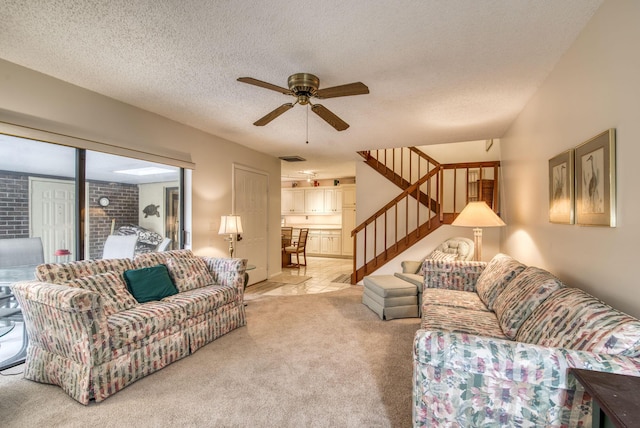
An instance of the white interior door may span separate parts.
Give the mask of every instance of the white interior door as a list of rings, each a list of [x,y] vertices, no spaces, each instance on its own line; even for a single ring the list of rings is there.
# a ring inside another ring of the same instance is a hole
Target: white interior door
[[[67,249],[71,251],[70,261],[75,259],[75,224],[74,220],[75,196],[75,183],[68,181],[30,177],[30,221],[31,237],[38,237],[42,239],[45,263],[55,261],[54,253],[58,249]]]
[[[268,177],[267,173],[234,164],[233,173],[233,194],[234,214],[240,215],[244,232],[242,236],[242,240],[236,243],[236,252],[233,256],[248,259],[248,264],[257,266],[254,270],[249,270],[249,284],[253,284],[267,279],[268,245],[267,246],[268,229]]]

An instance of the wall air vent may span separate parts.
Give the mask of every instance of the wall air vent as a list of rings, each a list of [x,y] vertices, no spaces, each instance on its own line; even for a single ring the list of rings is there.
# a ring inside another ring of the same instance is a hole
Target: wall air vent
[[[278,158],[287,162],[300,162],[305,161],[307,160],[299,156],[282,156]]]

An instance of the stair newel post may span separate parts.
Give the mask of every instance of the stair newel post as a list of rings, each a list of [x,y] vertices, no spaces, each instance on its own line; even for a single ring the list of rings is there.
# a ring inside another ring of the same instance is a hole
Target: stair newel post
[[[401,148],[400,165],[401,176],[404,177],[404,148]],[[408,179],[409,183],[411,179],[411,158],[409,155],[409,181]]]
[[[420,186],[419,181],[416,187],[416,234],[418,239],[420,236],[420,214],[419,216],[420,210]]]
[[[417,175],[418,179],[422,176],[421,173],[421,159],[420,157],[416,155],[417,159],[417,170],[418,168]],[[427,174],[428,172],[428,161],[427,163]],[[411,151],[410,154],[411,156]]]
[[[498,212],[499,211],[499,207],[498,203],[499,199],[498,196],[499,188],[498,171],[498,167],[494,165],[494,175],[493,173],[494,181],[493,203],[493,208],[494,212]]]
[[[388,210],[385,210],[384,215],[384,226],[383,230],[384,236],[384,250],[385,254],[386,254],[388,246],[387,239],[387,231],[388,223],[387,214]]]
[[[397,203],[394,205],[395,209],[394,221],[395,225],[395,233],[394,235],[395,245],[396,253],[398,250],[398,203]]]
[[[440,166],[440,170],[438,173],[439,180],[437,184],[438,189],[435,190],[439,190],[438,194],[440,195],[440,199],[438,202],[438,206],[440,213],[440,222],[444,221],[444,211],[442,208],[442,202],[444,199],[444,168]]]
[[[408,231],[409,233],[408,227],[409,209],[408,205],[409,199],[409,194],[407,194],[405,198],[405,243],[405,247],[408,246]]]
[[[358,280],[357,275],[357,235],[358,234],[353,231],[351,233],[353,244],[353,267],[351,279],[351,284],[357,284]]]
[[[432,213],[431,206],[431,199],[432,201],[431,194],[432,196],[431,189],[431,179],[430,177],[427,181],[427,204],[428,202],[427,219],[428,228],[430,231],[431,227],[431,217],[432,219],[431,211]]]
[[[466,196],[465,207],[469,202],[469,184],[468,186],[469,180],[469,169],[467,166],[466,171],[465,180],[466,184],[465,189],[466,187]],[[454,213],[458,211],[454,210]]]
[[[373,254],[374,266],[377,266],[377,254],[378,256],[377,247],[378,236],[377,233],[377,224],[378,222],[376,217],[373,222],[374,226],[373,243]]]
[[[365,224],[365,226],[363,230],[364,234],[364,255],[363,260],[364,274],[368,273],[367,272],[367,224]]]
[[[478,191],[478,201],[482,201],[484,200],[483,195],[483,185],[482,187],[483,179],[483,169],[484,169],[481,165],[479,168],[479,172]]]
[[[384,149],[384,164],[388,171],[387,155],[387,149]]]
[[[457,168],[454,167],[453,170],[453,212],[454,216],[457,211]]]
[[[395,175],[396,163],[396,158],[395,154],[396,152],[396,148],[392,149],[392,170],[394,173]]]

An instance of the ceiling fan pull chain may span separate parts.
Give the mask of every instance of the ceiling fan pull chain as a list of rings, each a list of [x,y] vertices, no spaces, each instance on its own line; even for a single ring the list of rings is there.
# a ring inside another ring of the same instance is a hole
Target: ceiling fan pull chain
[[[309,104],[307,104],[306,109],[306,144],[309,144]]]

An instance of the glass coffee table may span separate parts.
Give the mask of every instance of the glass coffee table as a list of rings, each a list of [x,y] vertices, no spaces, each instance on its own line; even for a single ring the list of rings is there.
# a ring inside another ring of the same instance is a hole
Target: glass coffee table
[[[15,267],[0,268],[0,338],[5,336],[13,330],[17,323],[24,323],[24,319],[20,308],[11,292],[10,285],[19,281],[35,279],[35,266],[19,266]],[[24,362],[26,355],[28,340],[26,328],[23,326],[22,342],[17,352],[10,357],[0,362],[0,371],[9,368]]]

